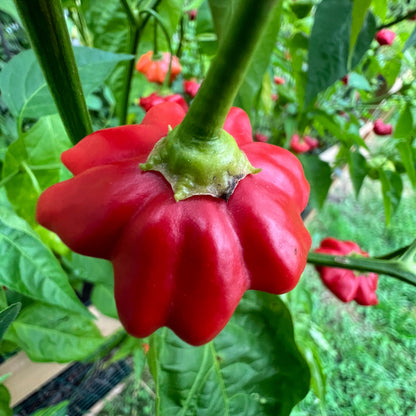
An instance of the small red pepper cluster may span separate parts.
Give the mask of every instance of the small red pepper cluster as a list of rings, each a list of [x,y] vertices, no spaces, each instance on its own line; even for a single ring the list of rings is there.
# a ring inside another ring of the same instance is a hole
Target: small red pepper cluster
[[[378,275],[374,273],[360,274],[356,274],[353,270],[323,266],[315,266],[322,280],[326,287],[338,298],[344,302],[350,302],[354,300],[359,304],[365,306],[375,305],[379,302],[376,293],[378,281]],[[368,258],[368,253],[362,250],[357,243],[350,241],[343,241],[330,237],[323,239],[320,246],[315,252],[319,253],[344,256],[357,254]]]
[[[319,141],[315,138],[313,138],[309,136],[305,136],[301,137],[297,134],[293,134],[290,141],[290,148],[294,153],[298,153],[299,154],[308,152],[313,150],[318,147],[319,147]]]

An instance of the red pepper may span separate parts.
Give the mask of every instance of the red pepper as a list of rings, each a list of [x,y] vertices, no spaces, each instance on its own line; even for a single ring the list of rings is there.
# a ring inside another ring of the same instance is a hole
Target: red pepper
[[[190,96],[192,98],[194,98],[198,91],[200,87],[201,83],[196,82],[194,79],[190,79],[192,80],[184,80],[183,82],[183,86],[184,92]]]
[[[162,326],[168,327],[190,344],[199,345],[212,340],[226,325],[246,290],[253,289],[279,294],[292,290],[296,285],[305,266],[311,239],[299,216],[308,201],[309,187],[298,159],[287,150],[265,143],[253,142],[250,122],[245,112],[237,107],[231,110],[224,125],[253,165],[262,169],[260,173],[247,176],[241,180],[228,201],[207,195],[195,196],[176,202],[170,185],[159,172],[140,170],[139,163],[144,162],[155,143],[181,122],[186,113],[175,103],[164,103],[150,109],[140,125],[121,126],[95,132],[62,154],[62,160],[75,177],[52,186],[41,195],[37,207],[37,220],[45,227],[56,232],[69,247],[81,254],[109,259],[113,263],[115,279],[115,297],[120,319],[128,332],[137,337],[146,337]]]
[[[318,147],[319,145],[319,141],[315,138],[313,138],[309,136],[305,136],[302,138],[297,134],[293,134],[293,135],[290,142],[290,148],[293,152],[298,153],[305,153],[314,149]]]
[[[382,119],[377,119],[374,123],[373,130],[375,134],[382,136],[387,135],[391,135],[393,130],[391,124],[385,124]]]
[[[153,51],[149,51],[142,55],[139,59],[136,65],[137,71],[143,73],[150,82],[155,82],[161,84],[163,84],[169,69],[170,55],[168,52],[162,53],[162,59],[153,60]],[[182,68],[177,57],[173,55],[172,60],[170,79],[171,83],[177,76],[181,72]]]
[[[274,83],[277,85],[282,85],[286,83],[284,82],[286,82],[284,78],[276,76],[274,76]]]
[[[343,302],[348,302],[355,300],[358,304],[367,306],[374,305],[378,303],[376,292],[378,281],[378,275],[371,272],[365,275],[356,274],[353,270],[323,266],[315,266],[322,280],[329,290]],[[351,255],[355,253],[368,258],[368,253],[362,250],[357,243],[350,241],[342,241],[329,237],[322,240],[321,245],[315,252],[333,255]]]
[[[349,81],[349,74],[345,75],[345,76],[341,78],[341,80],[344,85],[348,85]]]
[[[174,102],[181,106],[185,113],[188,109],[188,105],[182,96],[178,94],[169,95],[164,97],[157,94],[157,93],[153,93],[146,97],[140,98],[139,104],[146,112],[156,105],[160,104],[164,102]]]
[[[396,37],[396,33],[388,29],[381,29],[381,30],[377,32],[376,37],[377,42],[382,46],[383,45],[391,45]]]
[[[255,132],[254,138],[256,141],[266,143],[268,141],[268,137],[265,135],[261,133],[257,132],[256,134]]]

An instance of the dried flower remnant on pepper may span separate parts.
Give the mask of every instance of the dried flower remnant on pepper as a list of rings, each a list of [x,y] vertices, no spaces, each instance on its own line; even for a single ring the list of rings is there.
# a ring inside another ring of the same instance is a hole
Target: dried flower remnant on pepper
[[[340,268],[324,266],[315,266],[325,286],[338,298],[344,302],[350,302],[354,300],[359,304],[365,306],[377,305],[378,301],[376,292],[378,281],[378,275],[372,272],[365,274],[358,274],[352,270]],[[357,243],[350,241],[342,241],[331,237],[327,237],[321,242],[320,246],[315,252],[324,254],[345,256],[358,255],[368,257],[368,253],[362,250]]]

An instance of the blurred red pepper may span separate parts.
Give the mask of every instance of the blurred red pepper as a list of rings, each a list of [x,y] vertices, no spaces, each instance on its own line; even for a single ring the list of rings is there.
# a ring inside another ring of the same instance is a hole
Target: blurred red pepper
[[[286,82],[284,78],[276,76],[274,76],[274,83],[277,85],[282,85],[286,83],[284,82]]]
[[[139,59],[136,65],[137,72],[143,73],[150,82],[155,82],[161,84],[163,84],[169,69],[170,55],[168,52],[163,53],[161,59],[152,60],[153,51],[149,51],[142,55]],[[182,68],[177,57],[173,55],[172,62],[170,78],[171,83],[181,72]]]
[[[190,96],[192,98],[194,98],[198,91],[200,87],[201,83],[196,82],[195,78],[190,80],[184,80],[183,83],[184,92]]]
[[[194,21],[196,19],[198,11],[197,9],[192,9],[187,12],[187,13],[189,17],[190,22],[191,21]]]
[[[305,153],[314,149],[318,147],[319,145],[319,141],[315,138],[313,138],[309,136],[305,136],[302,138],[297,134],[293,134],[290,143],[290,148],[293,152],[301,154],[301,153]]]
[[[257,132],[256,134],[255,132],[254,138],[256,141],[266,143],[268,141],[268,137],[265,135],[261,133]]]
[[[298,159],[288,151],[273,145],[253,141],[249,118],[243,110],[236,108],[231,109],[224,125],[253,165],[262,169],[260,173],[249,175],[240,181],[228,201],[207,195],[198,195],[176,202],[171,186],[159,172],[140,170],[139,163],[145,161],[156,143],[183,120],[185,112],[175,103],[164,103],[150,109],[140,125],[129,125],[96,131],[62,154],[62,161],[73,174],[73,178],[50,187],[38,198],[37,221],[45,227],[56,232],[69,247],[80,254],[108,259],[113,262],[115,281],[115,296],[119,317],[128,333],[140,338],[146,337],[162,326],[167,326],[188,343],[198,345],[211,341],[226,325],[246,290],[253,289],[277,294],[286,293],[295,287],[305,266],[311,241],[300,215],[308,201],[309,187]]]
[[[367,274],[357,274],[353,270],[323,266],[315,266],[322,280],[326,287],[337,297],[344,302],[348,302],[355,300],[358,304],[366,306],[374,305],[378,303],[376,292],[378,281],[378,275],[371,272]],[[357,243],[350,241],[343,241],[328,237],[322,240],[320,247],[314,252],[335,255],[339,255],[344,256],[357,254],[368,258],[368,253],[362,250]]]
[[[349,81],[349,74],[345,75],[345,76],[341,78],[341,82],[345,85],[348,85]]]
[[[382,119],[377,119],[374,123],[373,129],[374,133],[381,136],[390,135],[391,135],[393,130],[391,124],[385,124]]]
[[[382,46],[385,45],[391,45],[396,37],[396,33],[388,29],[381,29],[381,30],[377,32],[376,37],[377,42]]]
[[[156,93],[152,93],[152,94],[146,97],[140,98],[139,105],[147,112],[153,107],[164,102],[172,102],[176,103],[182,107],[185,112],[188,110],[188,106],[186,102],[182,96],[178,94],[176,94],[165,96],[161,96]]]

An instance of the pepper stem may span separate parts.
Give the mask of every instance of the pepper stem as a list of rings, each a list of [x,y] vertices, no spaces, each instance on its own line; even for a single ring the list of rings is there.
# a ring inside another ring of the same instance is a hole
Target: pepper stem
[[[206,77],[192,103],[187,114],[179,127],[180,131],[187,136],[197,137],[201,140],[215,136],[222,127],[246,74],[259,41],[267,24],[268,19],[273,15],[272,9],[277,6],[279,0],[239,0],[229,25],[228,29],[220,43],[218,51],[212,62]]]
[[[206,77],[182,123],[157,143],[145,163],[140,165],[142,170],[154,170],[160,172],[171,185],[177,201],[197,195],[209,195],[227,200],[231,196],[239,181],[249,174],[253,174],[261,171],[251,165],[243,151],[241,151],[232,137],[222,129],[224,122],[247,71],[254,53],[269,19],[273,14],[273,9],[280,0],[239,0],[237,8],[229,24],[229,28],[221,42],[217,54],[212,63]]]

